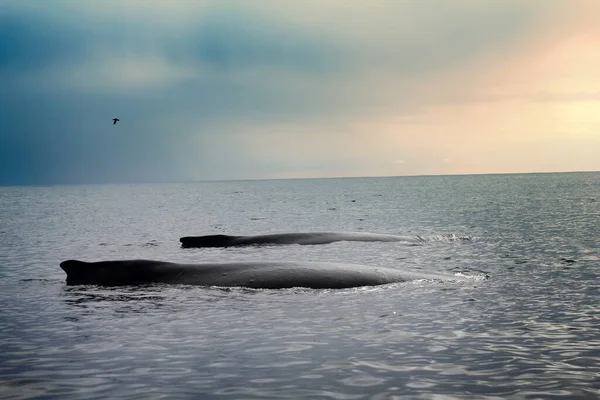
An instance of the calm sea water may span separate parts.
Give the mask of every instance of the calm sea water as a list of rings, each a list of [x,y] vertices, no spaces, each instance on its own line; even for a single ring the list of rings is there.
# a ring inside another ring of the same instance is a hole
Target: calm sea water
[[[600,173],[338,179],[0,188],[0,397],[52,399],[197,398],[234,399],[248,398],[365,399],[598,398],[600,391]],[[133,258],[195,262],[249,260],[335,261],[468,276],[466,282],[422,282],[343,290],[269,290],[223,289],[163,285],[111,288],[66,285],[59,263],[67,258],[91,261]],[[231,235],[336,230],[387,233],[424,238],[424,242],[372,243],[344,242],[314,246],[279,246],[230,249],[180,249],[178,240],[180,236],[225,233]]]

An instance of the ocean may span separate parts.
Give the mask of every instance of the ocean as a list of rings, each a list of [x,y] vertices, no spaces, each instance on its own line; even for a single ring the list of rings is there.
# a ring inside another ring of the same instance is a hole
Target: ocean
[[[0,187],[0,397],[6,399],[437,399],[592,399],[600,396],[600,172],[569,173],[283,180],[28,187]],[[271,261],[276,260],[344,262],[464,277],[455,281],[419,281],[341,290],[284,289],[261,290],[164,285],[124,287],[67,286],[59,262],[69,259],[95,261],[139,258],[181,262]],[[315,231],[345,231],[396,234],[412,239],[405,242],[339,242],[323,245],[300,245],[197,249],[181,249],[179,237],[214,234],[243,235]]]

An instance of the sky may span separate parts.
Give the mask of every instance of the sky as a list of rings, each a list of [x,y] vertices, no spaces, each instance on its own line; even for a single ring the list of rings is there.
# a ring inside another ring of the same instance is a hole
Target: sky
[[[582,171],[600,171],[600,2],[595,0],[307,0],[301,1],[253,0],[0,0],[0,185],[27,185],[252,179]]]

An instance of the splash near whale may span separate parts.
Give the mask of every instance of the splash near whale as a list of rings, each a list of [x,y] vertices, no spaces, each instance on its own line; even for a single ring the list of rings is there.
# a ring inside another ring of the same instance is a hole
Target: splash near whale
[[[93,285],[114,286],[158,283],[229,287],[242,287],[260,289],[279,289],[299,287],[318,289],[339,289],[366,286],[374,286],[422,279],[441,280],[453,280],[458,278],[453,276],[437,275],[429,275],[387,268],[341,263],[319,262],[250,262],[199,264],[183,264],[151,260],[126,260],[91,262],[75,260],[62,261],[60,265],[67,275],[66,285]]]

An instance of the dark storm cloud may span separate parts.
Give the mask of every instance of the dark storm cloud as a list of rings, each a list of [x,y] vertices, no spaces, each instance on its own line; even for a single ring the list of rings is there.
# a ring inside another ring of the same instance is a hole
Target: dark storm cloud
[[[72,27],[59,25],[56,21],[45,19],[41,16],[26,14],[19,15],[14,12],[0,11],[0,69],[15,68],[39,68],[55,62],[71,62],[81,58],[85,52],[85,40],[80,36],[82,32]]]

